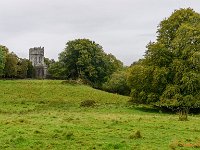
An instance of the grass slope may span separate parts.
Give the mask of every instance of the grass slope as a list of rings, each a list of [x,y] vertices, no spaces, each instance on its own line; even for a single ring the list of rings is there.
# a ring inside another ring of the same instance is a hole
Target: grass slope
[[[84,149],[102,149],[106,150],[115,149],[146,149],[150,150],[161,149],[165,150],[172,149],[187,149],[200,148],[200,120],[199,116],[189,116],[190,121],[182,122],[178,121],[177,115],[159,113],[155,111],[151,111],[138,107],[129,106],[127,102],[130,98],[93,89],[89,87],[80,85],[71,85],[61,84],[62,81],[40,80],[18,80],[16,81],[0,81],[0,149],[18,149],[22,150],[33,149]],[[79,107],[81,102],[89,99],[97,101],[97,106],[90,108]],[[141,133],[141,138],[134,133],[137,131]]]

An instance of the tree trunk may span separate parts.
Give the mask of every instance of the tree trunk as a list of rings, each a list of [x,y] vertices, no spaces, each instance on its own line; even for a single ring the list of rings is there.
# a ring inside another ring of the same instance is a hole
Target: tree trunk
[[[180,109],[179,110],[179,121],[188,121],[188,112],[189,112],[188,108],[182,108]]]

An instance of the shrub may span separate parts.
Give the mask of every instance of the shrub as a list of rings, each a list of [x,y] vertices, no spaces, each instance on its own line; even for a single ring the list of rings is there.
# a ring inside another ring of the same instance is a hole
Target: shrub
[[[129,138],[132,139],[137,139],[142,138],[142,137],[141,133],[138,129],[135,133],[130,135]]]
[[[73,137],[73,133],[71,132],[67,134],[66,137],[68,140],[72,138]]]
[[[120,71],[113,73],[106,83],[104,83],[102,89],[103,87],[103,90],[113,93],[117,93],[123,95],[129,95],[130,93],[130,89],[127,84],[127,75],[126,71]]]
[[[81,102],[80,106],[83,107],[91,107],[95,106],[96,102],[93,100],[85,100]]]

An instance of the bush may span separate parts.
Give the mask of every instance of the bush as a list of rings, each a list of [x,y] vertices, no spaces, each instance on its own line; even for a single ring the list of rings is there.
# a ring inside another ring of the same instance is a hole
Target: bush
[[[66,133],[67,132],[63,133],[63,137],[68,140],[73,140],[74,138],[74,133],[70,131],[69,131]]]
[[[108,92],[115,93],[117,93],[123,95],[129,95],[130,93],[130,89],[127,84],[127,75],[126,71],[120,71],[113,73],[110,78],[106,83],[104,83],[102,88],[104,88],[102,89]]]
[[[85,100],[81,102],[80,106],[83,107],[94,107],[96,103],[94,100]]]
[[[130,135],[129,138],[132,139],[137,139],[142,138],[142,137],[141,133],[138,129],[135,133]]]

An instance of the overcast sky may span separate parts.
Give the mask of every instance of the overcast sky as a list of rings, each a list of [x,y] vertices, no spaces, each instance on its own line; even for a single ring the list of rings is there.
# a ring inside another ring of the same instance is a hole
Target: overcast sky
[[[149,41],[154,41],[156,37],[156,32],[159,22],[170,15],[175,9],[191,7],[197,12],[200,12],[200,0],[0,0],[0,44],[7,46],[12,51],[16,53],[19,57],[28,58],[28,52],[29,48],[42,46],[45,47],[45,56],[49,58],[57,59],[59,54],[65,47],[67,41],[79,38],[88,38],[103,46],[105,53],[112,53],[126,65],[130,65],[133,61],[137,61],[138,59],[143,57],[146,48],[145,48]]]

